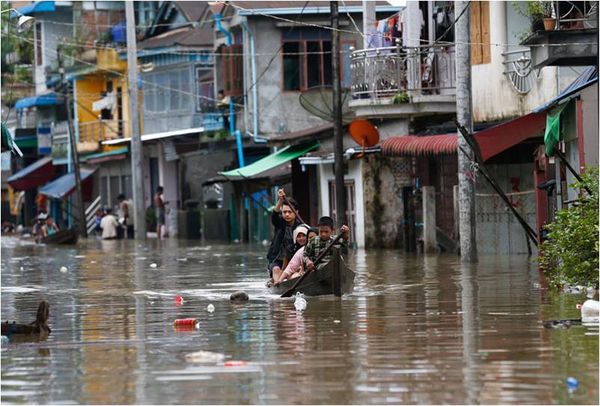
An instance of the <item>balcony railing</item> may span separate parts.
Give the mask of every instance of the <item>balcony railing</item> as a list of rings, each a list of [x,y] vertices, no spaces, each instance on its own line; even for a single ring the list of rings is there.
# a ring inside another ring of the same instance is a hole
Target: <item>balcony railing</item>
[[[365,49],[354,51],[351,56],[351,72],[352,80],[351,91],[354,99],[369,98],[373,99],[394,97],[404,92],[411,97],[422,95],[447,94],[455,94],[455,64],[454,47],[442,46],[428,46],[409,48],[395,47]]]
[[[79,124],[79,142],[84,143],[99,142],[112,139],[123,138],[126,126],[126,121],[118,120],[97,120],[99,121],[88,122]]]
[[[578,1],[574,2],[570,1],[553,1],[553,10],[557,17],[556,20],[555,30],[571,30],[598,28],[598,1]]]
[[[524,49],[508,51],[503,53],[504,61],[503,60],[504,69],[503,73],[506,75],[516,93],[520,94],[528,94],[542,74],[540,69],[534,69],[531,54],[530,48],[524,48]]]

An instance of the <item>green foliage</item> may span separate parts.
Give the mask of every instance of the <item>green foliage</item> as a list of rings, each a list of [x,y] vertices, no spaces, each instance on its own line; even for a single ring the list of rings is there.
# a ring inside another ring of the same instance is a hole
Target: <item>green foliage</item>
[[[552,1],[548,1],[534,0],[536,1],[513,2],[514,9],[522,15],[529,17],[533,21],[542,18],[548,18],[552,17]]]
[[[588,168],[582,176],[584,182],[575,182],[572,186],[581,190],[585,185],[593,192],[592,196],[583,191],[575,204],[556,213],[555,221],[545,227],[549,231],[548,238],[541,247],[540,264],[550,284],[556,287],[571,285],[598,286],[599,278],[599,250],[598,179],[598,167]]]
[[[33,60],[33,31],[32,29],[19,33],[17,31],[17,19],[11,19],[10,3],[6,1],[1,1],[1,8],[2,12],[1,17],[2,36],[1,47],[1,69],[3,76],[2,83],[4,86],[5,74],[14,72],[15,63],[7,63],[7,55],[15,52],[18,56],[18,62],[31,64]]]
[[[392,100],[393,104],[398,104],[405,103],[409,101],[409,97],[407,92],[405,91],[401,91],[394,96]]]

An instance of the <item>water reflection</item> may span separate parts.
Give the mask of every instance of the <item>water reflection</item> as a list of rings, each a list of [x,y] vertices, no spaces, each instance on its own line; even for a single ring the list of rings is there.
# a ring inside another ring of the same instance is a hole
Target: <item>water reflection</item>
[[[413,256],[395,251],[356,251],[348,262],[357,273],[355,291],[339,300],[332,297],[308,298],[307,310],[298,314],[291,299],[283,300],[269,294],[264,287],[264,249],[247,246],[198,246],[195,242],[150,240],[141,245],[132,241],[87,241],[75,248],[22,245],[8,238],[2,238],[2,319],[23,319],[22,315],[32,314],[42,298],[51,302],[51,334],[46,342],[10,344],[2,348],[2,402],[9,403],[376,403],[598,403],[598,329],[581,326],[563,330],[544,330],[540,319],[577,317],[574,305],[578,299],[541,295],[538,273],[526,257],[484,258],[475,266],[462,265],[456,256]],[[225,354],[225,361],[199,364],[186,361],[185,355],[199,350]],[[200,328],[181,332],[173,328],[173,319],[196,317]],[[235,305],[228,301],[230,293],[241,288],[250,294],[250,302]],[[578,378],[581,387],[570,394],[564,384],[568,375]],[[183,306],[177,306],[173,298],[184,296]],[[205,311],[208,304],[215,305],[215,313]],[[68,268],[67,274],[59,271],[61,265]]]

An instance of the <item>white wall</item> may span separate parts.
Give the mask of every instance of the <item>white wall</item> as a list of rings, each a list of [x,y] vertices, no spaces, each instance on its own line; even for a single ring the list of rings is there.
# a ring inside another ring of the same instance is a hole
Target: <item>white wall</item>
[[[362,160],[352,160],[348,162],[348,173],[344,179],[354,181],[355,193],[356,227],[355,234],[356,242],[359,248],[363,248],[365,245],[364,212],[362,168]],[[329,203],[329,181],[335,181],[335,176],[333,170],[333,164],[325,164],[323,165],[318,165],[319,193],[320,199],[320,211],[319,216],[327,216],[331,215],[331,209]]]
[[[540,78],[528,94],[520,95],[514,91],[508,78],[503,74],[505,57],[501,54],[508,50],[520,49],[526,47],[508,47],[504,45],[508,43],[514,44],[515,31],[514,22],[507,29],[507,14],[513,14],[507,7],[513,7],[512,2],[489,1],[490,17],[491,63],[472,66],[473,118],[475,122],[481,122],[501,120],[514,118],[529,113],[533,109],[556,96],[558,92],[557,81],[557,67],[546,67],[542,69]],[[523,27],[524,31],[529,27]]]

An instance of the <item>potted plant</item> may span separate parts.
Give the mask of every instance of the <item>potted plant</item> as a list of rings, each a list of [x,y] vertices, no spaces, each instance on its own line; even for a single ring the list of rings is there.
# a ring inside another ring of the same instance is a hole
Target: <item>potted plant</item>
[[[533,0],[535,1],[519,2],[513,3],[516,10],[521,14],[529,18],[531,22],[531,31],[533,32],[547,30],[552,30],[555,28],[556,20],[553,16],[553,6],[551,1]]]

